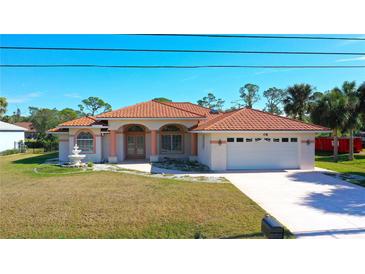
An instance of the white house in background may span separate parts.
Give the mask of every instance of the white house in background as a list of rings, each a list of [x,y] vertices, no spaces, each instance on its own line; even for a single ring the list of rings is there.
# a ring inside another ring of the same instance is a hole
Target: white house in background
[[[24,132],[28,129],[0,121],[0,152],[6,150],[11,149],[18,148],[18,143],[21,141],[25,142],[24,141]]]
[[[86,161],[116,163],[131,159],[143,159],[153,162],[165,157],[172,158],[184,158],[198,161],[208,166],[211,170],[258,169],[313,169],[314,165],[315,134],[321,132],[329,132],[327,128],[251,109],[241,109],[228,112],[215,112],[203,107],[187,102],[160,102],[152,100],[123,108],[93,117],[85,117],[63,123],[49,132],[59,136],[59,161],[67,161],[73,147],[76,142],[86,156]]]

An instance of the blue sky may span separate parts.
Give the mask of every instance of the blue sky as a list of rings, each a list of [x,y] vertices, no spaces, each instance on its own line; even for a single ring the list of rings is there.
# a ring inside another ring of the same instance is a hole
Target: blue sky
[[[253,83],[260,86],[260,93],[270,87],[284,88],[296,83],[310,83],[319,91],[325,91],[341,84],[346,80],[355,80],[359,83],[365,80],[365,69],[359,69],[233,69],[192,69],[180,70],[163,69],[159,70],[72,68],[0,68],[0,95],[7,97],[9,102],[8,111],[10,115],[18,106],[23,114],[27,114],[29,106],[53,108],[61,109],[67,107],[76,108],[81,100],[90,96],[97,96],[111,104],[114,109],[159,97],[166,97],[176,101],[186,101],[195,102],[210,92],[227,101],[225,107],[231,107],[231,101],[238,99],[238,89],[246,83]],[[192,37],[161,37],[118,35],[0,35],[0,43],[4,46],[74,47],[147,48],[166,49],[259,50],[286,51],[365,51],[365,41],[258,39],[227,39]],[[352,56],[237,55],[188,53],[138,53],[104,52],[36,51],[24,51],[0,50],[0,61],[3,64],[83,64],[126,65],[274,65],[365,65],[365,56]],[[266,101],[262,98],[254,107],[260,109],[264,108]],[[364,35],[352,35],[352,37],[365,37]]]

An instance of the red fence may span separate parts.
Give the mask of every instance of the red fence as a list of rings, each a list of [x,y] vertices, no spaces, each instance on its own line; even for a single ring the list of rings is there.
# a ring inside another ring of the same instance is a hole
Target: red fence
[[[315,140],[315,150],[318,151],[329,151],[329,152],[333,151],[333,137],[317,137]],[[338,149],[339,153],[348,153],[349,151],[349,146],[350,142],[348,137],[342,137],[337,139],[339,139],[339,147]],[[362,142],[361,137],[354,137],[354,151],[355,153],[359,153],[362,149]]]

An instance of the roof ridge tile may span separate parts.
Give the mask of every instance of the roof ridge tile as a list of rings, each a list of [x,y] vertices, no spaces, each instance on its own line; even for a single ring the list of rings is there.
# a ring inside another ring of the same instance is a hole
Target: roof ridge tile
[[[165,105],[165,106],[172,107],[176,109],[177,109],[187,112],[197,115],[201,117],[206,117],[205,115],[203,116],[201,114],[191,111],[181,108],[171,105],[166,104],[169,103],[177,103],[175,102],[161,102],[153,100],[152,101],[154,102]]]

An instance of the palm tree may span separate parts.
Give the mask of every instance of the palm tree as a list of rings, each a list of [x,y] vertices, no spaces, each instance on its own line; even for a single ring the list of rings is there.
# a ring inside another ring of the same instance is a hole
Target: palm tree
[[[333,89],[333,90],[326,92],[313,106],[311,113],[311,119],[313,122],[333,129],[333,135],[334,139],[333,143],[334,149],[333,157],[335,162],[339,161],[338,160],[338,131],[343,129],[348,119],[350,113],[349,113],[347,108],[348,102],[348,97],[343,94],[340,89]]]
[[[364,123],[365,121],[365,82],[363,82],[358,89],[359,103],[359,107],[360,113],[362,113],[364,117]]]
[[[315,97],[313,93],[313,87],[308,84],[295,84],[295,85],[287,88],[287,96],[283,100],[284,106],[284,110],[287,115],[288,116],[295,119],[304,120],[305,116],[310,110]]]
[[[0,97],[0,118],[3,117],[4,114],[6,113],[8,104],[7,101],[8,100],[4,97]]]
[[[360,128],[362,123],[361,124],[360,105],[360,100],[358,90],[356,89],[356,85],[355,81],[349,82],[345,81],[342,86],[342,91],[345,96],[347,96],[347,112],[349,113],[348,118],[344,126],[344,129],[349,132],[350,137],[349,138],[349,155],[348,159],[353,161],[354,157],[354,145],[353,134],[354,130]]]

